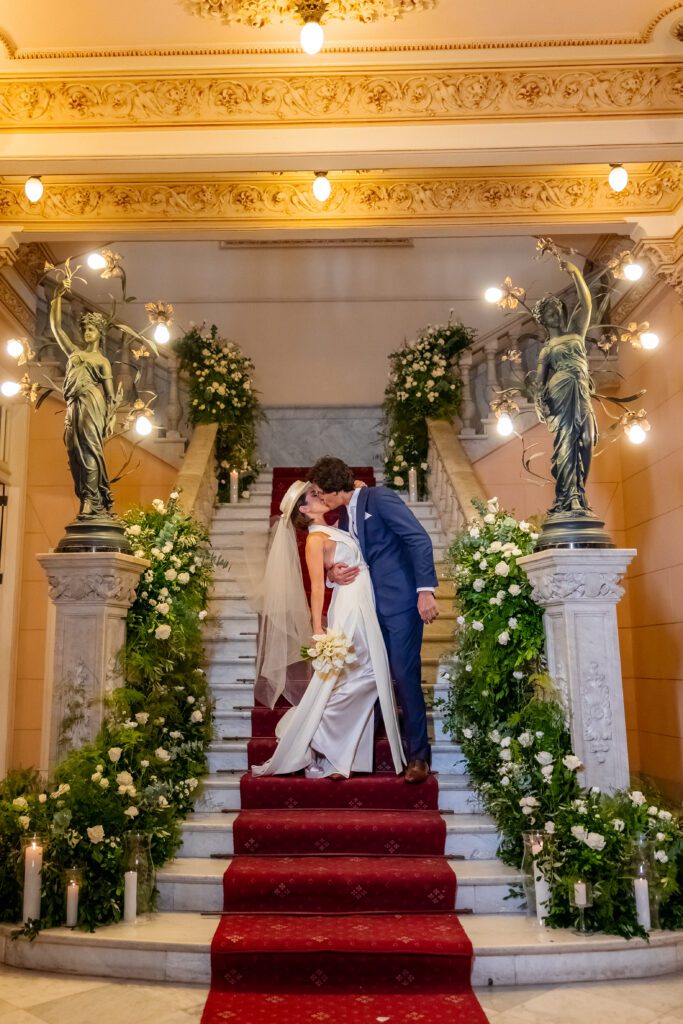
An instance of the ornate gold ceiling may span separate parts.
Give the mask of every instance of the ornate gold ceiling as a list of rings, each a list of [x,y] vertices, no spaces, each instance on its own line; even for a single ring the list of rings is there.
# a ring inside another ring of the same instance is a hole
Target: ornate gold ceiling
[[[21,225],[25,232],[92,230],[159,231],[213,229],[384,227],[452,226],[469,224],[600,223],[620,224],[639,216],[676,213],[683,200],[683,171],[680,164],[632,165],[629,184],[621,194],[610,190],[603,167],[580,167],[559,171],[555,168],[434,169],[410,171],[338,172],[331,174],[332,196],[322,205],[311,194],[312,175],[305,173],[142,176],[134,179],[96,176],[76,182],[72,178],[48,180],[43,199],[32,206],[25,197],[21,179],[0,183],[0,223]]]
[[[455,69],[451,66],[360,69],[330,68],[324,71],[282,70],[151,75],[91,73],[48,75],[0,75],[0,130],[29,129],[56,129],[262,126],[392,124],[553,118],[661,116],[679,113],[683,107],[683,61],[671,60],[579,62],[528,67],[520,64]]]

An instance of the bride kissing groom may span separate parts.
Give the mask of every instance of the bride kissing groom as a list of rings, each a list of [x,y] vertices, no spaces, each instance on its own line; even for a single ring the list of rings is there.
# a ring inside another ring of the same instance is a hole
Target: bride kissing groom
[[[284,774],[305,770],[307,778],[348,778],[352,772],[372,773],[376,704],[381,711],[396,773],[410,783],[421,783],[429,776],[430,754],[420,660],[423,626],[439,616],[434,594],[437,584],[431,539],[409,508],[395,492],[383,487],[367,487],[356,482],[352,470],[340,459],[325,456],[316,463],[305,481],[296,481],[283,498],[263,578],[259,606],[261,618],[257,664],[264,700],[272,707],[283,692],[294,701],[286,668],[301,659],[300,649],[310,647],[311,619],[314,637],[323,635],[323,610],[326,587],[333,590],[328,616],[328,632],[342,636],[351,644],[350,662],[336,672],[315,672],[299,701],[277,723],[278,747],[267,763],[252,768],[255,775]],[[311,581],[311,605],[307,606],[295,532],[306,531],[306,561]],[[338,527],[330,527],[324,518],[327,512],[340,509]],[[402,710],[405,750],[401,739],[396,697]]]

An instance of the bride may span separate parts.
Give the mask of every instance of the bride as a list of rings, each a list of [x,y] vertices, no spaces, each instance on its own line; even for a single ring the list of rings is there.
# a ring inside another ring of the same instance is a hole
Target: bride
[[[288,689],[287,666],[301,660],[300,648],[311,645],[311,617],[314,635],[324,634],[322,621],[327,569],[339,561],[361,569],[353,584],[334,586],[328,617],[328,628],[344,635],[352,645],[353,661],[331,676],[313,675],[297,705],[288,710],[275,729],[279,742],[275,752],[265,764],[251,768],[254,775],[288,774],[305,769],[308,778],[348,778],[352,772],[372,773],[374,745],[374,707],[379,698],[396,774],[400,774],[405,763],[387,654],[377,618],[370,575],[358,545],[349,533],[327,525],[323,516],[328,510],[310,483],[297,481],[289,488],[280,505],[281,514],[268,557],[260,598],[261,625],[257,663],[257,694],[272,708],[280,695]],[[311,608],[307,607],[295,530],[307,530],[306,561],[311,580]]]

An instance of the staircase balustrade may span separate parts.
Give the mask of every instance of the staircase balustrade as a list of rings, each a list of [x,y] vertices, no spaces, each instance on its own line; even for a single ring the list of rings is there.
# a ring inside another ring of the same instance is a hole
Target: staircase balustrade
[[[196,424],[174,487],[180,494],[180,503],[185,511],[192,515],[208,528],[211,526],[218,487],[218,483],[215,470],[215,454],[218,425],[214,424]]]
[[[473,515],[472,499],[487,500],[472,465],[452,425],[445,420],[428,420],[429,446],[428,462],[430,467],[428,476],[430,496],[438,512],[444,532],[449,540]]]

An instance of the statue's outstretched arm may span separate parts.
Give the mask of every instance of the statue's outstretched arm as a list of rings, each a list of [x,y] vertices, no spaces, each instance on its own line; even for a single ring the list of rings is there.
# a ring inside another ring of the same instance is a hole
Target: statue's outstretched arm
[[[578,302],[567,326],[567,333],[577,332],[584,340],[590,323],[592,310],[592,296],[582,273],[576,265],[566,260],[563,265],[574,281],[578,298]]]
[[[50,325],[53,335],[57,342],[68,357],[78,348],[72,341],[62,327],[62,298],[64,291],[63,286],[58,286],[54,294],[50,303]]]

